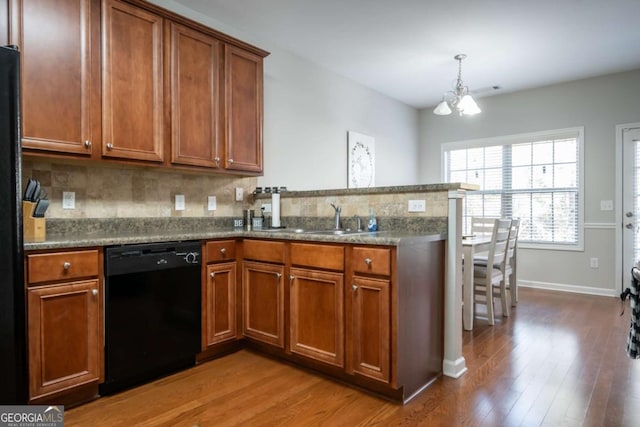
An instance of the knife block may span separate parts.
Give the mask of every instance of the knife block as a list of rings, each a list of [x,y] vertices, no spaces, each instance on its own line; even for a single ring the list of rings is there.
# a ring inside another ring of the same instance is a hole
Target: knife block
[[[23,219],[23,239],[29,241],[44,241],[46,238],[46,221],[44,217],[38,218],[32,217],[36,206],[36,202],[22,201]]]

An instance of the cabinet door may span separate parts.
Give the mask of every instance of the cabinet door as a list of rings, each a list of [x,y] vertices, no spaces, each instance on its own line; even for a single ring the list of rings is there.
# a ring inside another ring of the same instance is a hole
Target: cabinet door
[[[237,338],[236,295],[236,262],[231,263],[217,264],[207,266],[207,278],[205,294],[206,308],[204,319],[206,323],[203,327],[203,331],[206,331],[206,347],[225,341]]]
[[[284,305],[283,266],[245,261],[243,265],[243,333],[247,337],[284,348]]]
[[[290,282],[291,286],[290,297],[290,351],[311,358],[340,367],[344,367],[344,314],[343,310],[344,292],[344,277],[342,273],[334,273],[295,268],[291,268]]]
[[[263,157],[262,134],[263,112],[263,63],[261,57],[232,46],[225,46],[225,66],[226,94],[225,98],[226,122],[226,154],[225,169],[253,172],[262,172]]]
[[[102,14],[103,65],[102,70],[103,98],[103,141],[102,156],[109,157],[154,161],[163,161],[163,68],[162,45],[162,18],[158,16],[116,0],[104,0]]]
[[[353,277],[351,291],[352,299],[350,316],[351,338],[350,349],[352,373],[358,374],[388,383],[390,378],[390,282],[387,280]]]
[[[100,308],[99,283],[97,279],[76,282],[55,286],[28,289],[28,325],[30,398],[34,398],[58,391],[99,380],[100,340],[99,341]]]
[[[175,23],[170,23],[171,33],[171,118],[172,126],[171,145],[172,149],[171,160],[174,164],[201,166],[215,168],[220,167],[220,155],[218,151],[220,98],[219,94],[221,58],[220,42],[206,35]]]
[[[48,0],[11,0],[11,43],[19,46],[21,53],[22,89],[22,144],[23,148],[58,152],[91,155],[93,146],[100,145],[99,108],[99,75],[96,61],[95,75],[92,71],[92,58],[99,58],[99,20],[92,22],[92,9],[99,16],[99,3],[89,0],[52,1]]]

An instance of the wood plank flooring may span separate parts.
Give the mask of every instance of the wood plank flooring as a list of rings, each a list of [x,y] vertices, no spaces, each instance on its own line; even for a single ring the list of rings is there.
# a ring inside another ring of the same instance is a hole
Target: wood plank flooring
[[[443,377],[405,406],[395,404],[314,374],[248,351],[242,351],[137,388],[65,411],[65,426],[411,426],[640,426],[640,360],[629,360],[625,352],[630,310],[621,317],[619,299],[526,289],[520,291],[520,302],[509,318],[498,318],[494,327],[488,326],[485,321],[476,319],[474,331],[464,333],[464,352],[469,372],[458,380]]]

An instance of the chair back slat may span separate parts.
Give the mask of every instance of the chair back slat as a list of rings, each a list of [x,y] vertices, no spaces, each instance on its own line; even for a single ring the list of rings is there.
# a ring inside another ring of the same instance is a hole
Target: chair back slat
[[[497,218],[491,217],[471,217],[471,234],[476,235],[480,235],[484,234],[489,235],[493,233],[493,229]]]
[[[519,232],[520,220],[518,219],[512,219],[511,226],[509,232],[508,245],[508,249],[506,264],[510,264],[512,259],[514,256],[517,245]]]

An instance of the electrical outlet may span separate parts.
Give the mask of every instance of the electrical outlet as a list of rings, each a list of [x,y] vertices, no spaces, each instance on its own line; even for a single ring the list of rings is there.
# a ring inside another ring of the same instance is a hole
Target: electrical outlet
[[[216,196],[208,196],[208,200],[207,207],[208,211],[215,211],[217,208],[217,201]]]
[[[600,207],[601,211],[613,211],[614,207],[613,204],[613,200],[601,200],[600,203]]]
[[[409,200],[408,203],[408,212],[425,212],[426,208],[426,201],[424,200]]]
[[[264,213],[271,213],[272,211],[272,207],[271,203],[262,203],[261,205],[261,209],[262,207]]]
[[[239,187],[235,188],[235,200],[238,201],[242,201],[243,199],[243,188]]]
[[[599,268],[599,260],[597,257],[593,257],[591,258],[590,259],[590,267],[595,269]]]
[[[175,195],[175,210],[177,211],[181,211],[185,210],[185,196],[183,195]]]
[[[75,209],[75,192],[63,192],[62,203],[62,208],[65,209]]]

